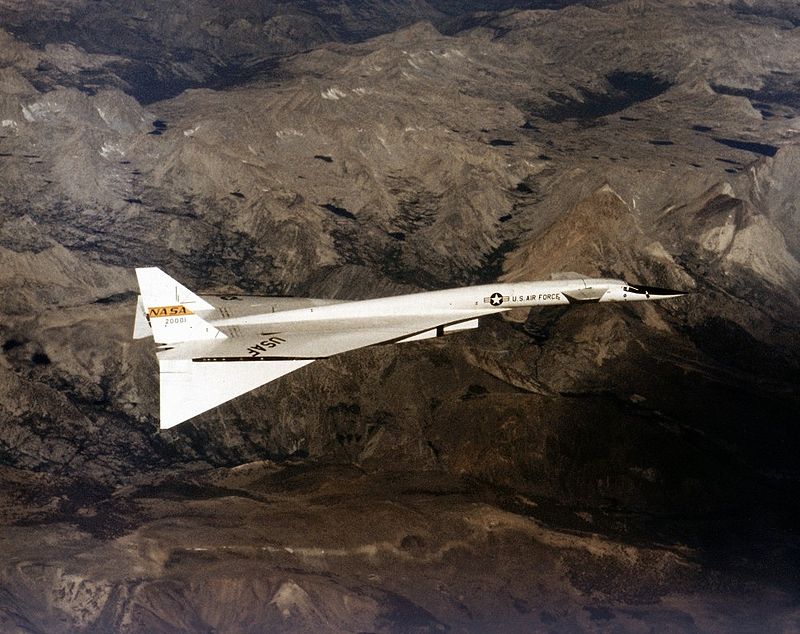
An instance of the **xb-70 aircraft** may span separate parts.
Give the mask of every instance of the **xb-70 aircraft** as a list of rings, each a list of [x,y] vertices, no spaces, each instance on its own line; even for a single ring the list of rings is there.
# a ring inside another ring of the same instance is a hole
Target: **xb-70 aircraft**
[[[679,291],[629,284],[619,279],[596,279],[580,277],[542,281],[502,283],[434,291],[359,301],[232,296],[198,296],[156,267],[135,269],[140,289],[133,338],[153,337],[157,345],[160,375],[160,428],[171,428],[214,407],[320,359],[370,345],[415,341],[478,327],[480,317],[519,308],[591,302],[641,301],[671,298],[686,294]]]

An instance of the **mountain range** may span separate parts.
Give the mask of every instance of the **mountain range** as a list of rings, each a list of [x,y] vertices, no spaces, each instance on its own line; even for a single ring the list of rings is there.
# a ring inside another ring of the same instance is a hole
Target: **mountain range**
[[[794,3],[745,1],[471,2],[119,3],[0,2],[0,403],[0,629],[10,632],[337,631],[790,631],[798,625],[798,380],[800,376],[800,16]],[[168,432],[158,432],[158,372],[149,342],[132,340],[136,266],[158,266],[197,292],[289,295],[351,299],[480,283],[546,278],[569,271],[692,291],[684,298],[648,306],[582,306],[486,319],[481,329],[427,342],[365,349],[314,364]]]

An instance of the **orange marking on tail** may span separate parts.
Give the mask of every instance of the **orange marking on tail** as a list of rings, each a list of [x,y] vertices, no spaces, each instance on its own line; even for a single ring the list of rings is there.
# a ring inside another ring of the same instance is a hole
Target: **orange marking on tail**
[[[148,318],[168,317],[191,315],[194,313],[183,305],[175,305],[174,306],[152,307],[148,309]]]

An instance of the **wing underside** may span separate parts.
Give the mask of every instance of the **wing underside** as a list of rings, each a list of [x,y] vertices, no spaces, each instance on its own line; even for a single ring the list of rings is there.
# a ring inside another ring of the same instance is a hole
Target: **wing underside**
[[[429,333],[433,336],[448,328],[456,329],[489,312],[484,309],[480,311],[465,311],[443,314],[390,318],[292,324],[271,323],[230,329],[226,339],[180,343],[158,351],[161,396],[160,417],[162,429],[172,427],[201,413],[302,367],[317,359],[372,345],[413,339]]]

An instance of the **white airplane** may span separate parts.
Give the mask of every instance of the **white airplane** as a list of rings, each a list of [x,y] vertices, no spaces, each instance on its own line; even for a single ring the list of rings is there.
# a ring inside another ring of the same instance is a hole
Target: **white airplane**
[[[618,279],[589,279],[576,274],[568,279],[494,284],[426,292],[359,301],[241,296],[198,296],[155,267],[135,269],[140,289],[133,338],[154,337],[160,372],[160,429],[173,427],[212,408],[322,358],[376,344],[416,341],[477,327],[480,317],[519,308],[579,303],[653,300],[682,296],[684,292],[630,284]]]

